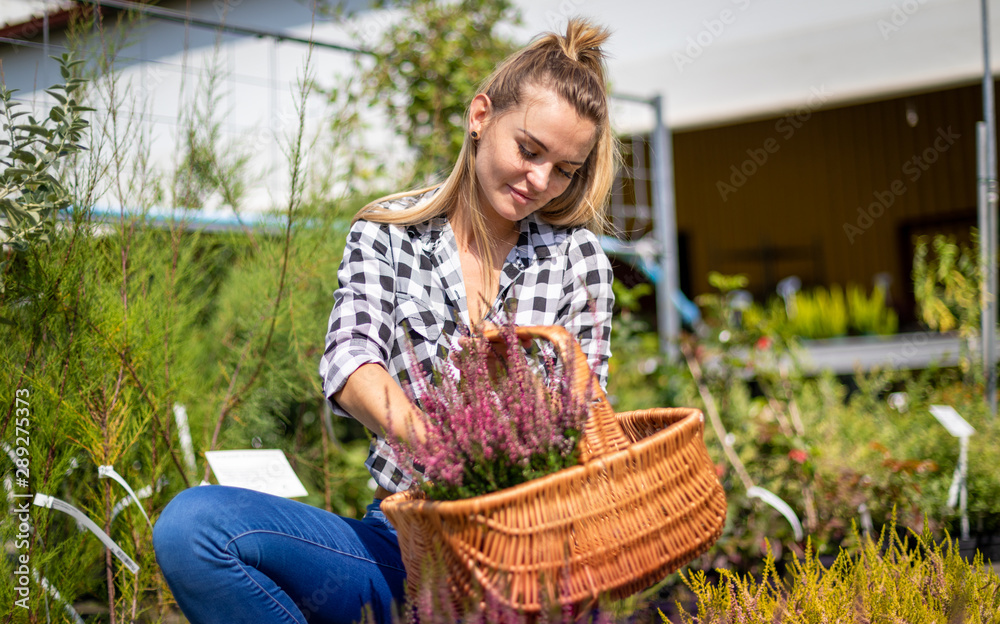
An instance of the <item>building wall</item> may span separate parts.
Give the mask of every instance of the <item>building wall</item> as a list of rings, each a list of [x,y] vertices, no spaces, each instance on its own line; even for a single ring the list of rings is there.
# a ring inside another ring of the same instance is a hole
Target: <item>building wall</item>
[[[343,88],[346,79],[357,72],[354,55],[343,51],[286,40],[229,33],[145,16],[129,23],[110,62],[117,77],[116,100],[112,103],[107,80],[89,85],[92,96],[86,103],[98,110],[92,116],[96,126],[109,118],[113,107],[120,120],[129,120],[127,143],[134,152],[122,160],[134,162],[145,151],[154,171],[169,181],[180,163],[185,137],[185,119],[191,116],[194,104],[204,101],[210,76],[216,79],[213,119],[219,123],[219,145],[222,152],[247,154],[248,188],[241,209],[259,212],[286,203],[289,191],[288,142],[299,129],[298,88],[308,58],[310,75],[321,89]],[[364,9],[368,0],[333,0],[326,4],[354,12],[350,22],[312,13],[308,3],[264,0],[196,1],[171,0],[157,3],[157,7],[190,14],[211,21],[310,38],[316,41],[354,46],[369,45],[391,15]],[[59,66],[49,56],[67,52],[66,19],[50,32],[48,50],[42,45],[43,33],[37,30],[28,41],[0,42],[0,66],[6,86],[20,90],[15,98],[40,114],[53,102],[43,89],[59,81]],[[410,158],[404,141],[391,133],[381,113],[362,111],[369,126],[363,133],[343,139],[353,145],[364,146],[390,167]],[[306,141],[323,138],[310,152],[309,164],[321,173],[325,167],[344,167],[342,162],[330,160],[325,152],[330,116],[336,113],[324,94],[314,89],[305,106]],[[121,14],[108,11],[104,34],[90,33],[82,55],[92,61],[104,55]],[[97,203],[102,206],[134,208],[135,198],[117,196],[111,188]],[[217,195],[206,202],[207,209],[219,207]]]
[[[709,291],[708,271],[748,275],[751,289],[759,299],[772,294],[777,281],[792,274],[801,277],[804,286],[856,283],[870,287],[879,272],[891,275],[891,295],[905,318],[910,318],[912,299],[911,279],[912,235],[945,232],[967,237],[976,220],[975,122],[982,118],[981,88],[972,85],[828,110],[804,111],[784,117],[674,134],[675,175],[678,229],[687,241],[687,257],[681,258],[682,270],[689,277],[693,294]]]

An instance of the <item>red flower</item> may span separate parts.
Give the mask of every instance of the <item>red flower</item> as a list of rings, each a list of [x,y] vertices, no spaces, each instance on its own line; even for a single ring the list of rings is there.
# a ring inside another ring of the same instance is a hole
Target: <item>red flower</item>
[[[757,340],[755,345],[758,350],[765,350],[771,347],[773,341],[767,336],[762,336]]]
[[[808,455],[805,451],[798,449],[794,449],[788,452],[789,458],[796,462],[800,464],[804,463],[808,457]]]

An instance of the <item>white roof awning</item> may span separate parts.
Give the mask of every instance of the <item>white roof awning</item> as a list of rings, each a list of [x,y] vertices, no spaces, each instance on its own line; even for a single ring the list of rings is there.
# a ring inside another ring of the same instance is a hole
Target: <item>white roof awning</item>
[[[615,32],[608,46],[613,91],[646,97],[658,93],[665,96],[667,121],[676,130],[779,115],[805,107],[822,108],[976,81],[983,74],[980,0],[704,0],[697,2],[674,0],[540,0],[521,3],[525,20],[519,32],[523,39],[543,30],[560,29],[569,15],[584,15],[608,26]],[[633,103],[616,105],[616,123],[623,132],[650,130],[653,120],[651,112]],[[990,0],[993,69],[1000,67],[1000,1]]]

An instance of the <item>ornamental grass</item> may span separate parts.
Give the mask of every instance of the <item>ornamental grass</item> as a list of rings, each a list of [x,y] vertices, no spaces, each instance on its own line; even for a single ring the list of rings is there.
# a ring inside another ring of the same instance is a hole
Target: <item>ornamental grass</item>
[[[696,613],[689,613],[681,607],[684,624],[768,624],[786,622],[937,624],[991,624],[1000,621],[1000,578],[978,552],[970,562],[959,551],[958,542],[947,537],[943,542],[936,542],[928,531],[900,536],[894,522],[884,526],[879,540],[857,537],[860,547],[855,551],[843,550],[829,568],[824,567],[813,550],[808,548],[803,558],[795,558],[784,575],[778,575],[773,555],[768,552],[762,577],[742,576],[720,568],[720,579],[713,581],[702,571],[689,572],[683,580],[697,597]]]

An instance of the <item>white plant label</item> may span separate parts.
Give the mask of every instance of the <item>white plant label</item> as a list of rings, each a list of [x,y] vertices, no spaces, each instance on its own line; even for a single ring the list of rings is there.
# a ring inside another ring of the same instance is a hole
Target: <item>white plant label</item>
[[[219,484],[244,488],[283,497],[290,498],[306,496],[308,493],[290,465],[281,449],[246,449],[244,450],[209,451],[204,454]]]
[[[975,429],[963,418],[959,414],[952,406],[940,405],[931,405],[929,411],[950,434],[958,438],[968,437],[975,433]]]
[[[54,508],[69,515],[99,538],[105,545],[125,566],[132,574],[137,574],[139,570],[139,565],[127,555],[115,541],[105,533],[83,512],[69,503],[40,493],[36,493],[32,503],[36,506],[47,508]]]
[[[99,478],[110,478],[117,482],[124,487],[131,499],[135,501],[140,511],[152,530],[152,525],[141,503],[139,498],[128,483],[124,479],[120,474],[116,472],[113,466],[109,465],[99,466]]]

